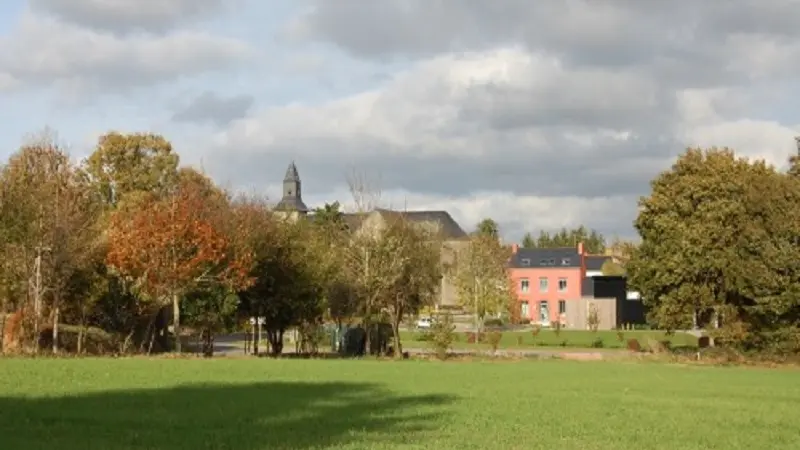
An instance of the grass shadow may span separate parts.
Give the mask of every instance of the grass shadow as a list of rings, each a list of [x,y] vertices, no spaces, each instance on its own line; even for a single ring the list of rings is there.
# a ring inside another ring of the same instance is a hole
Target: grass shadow
[[[0,448],[7,450],[61,449],[66,450],[107,449],[236,449],[240,450],[325,448],[355,443],[361,448],[369,448],[372,443],[388,440],[395,443],[416,442],[415,434],[424,430],[442,414],[440,407],[453,400],[445,396],[397,396],[376,385],[353,383],[317,383],[276,382],[241,385],[191,385],[160,389],[101,392],[76,396],[47,398],[0,397]]]

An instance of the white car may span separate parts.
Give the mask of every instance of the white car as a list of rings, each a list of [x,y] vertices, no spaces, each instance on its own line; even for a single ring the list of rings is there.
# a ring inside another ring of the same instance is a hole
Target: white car
[[[422,317],[417,320],[416,325],[418,329],[430,329],[431,327],[433,322],[432,318],[428,317]]]

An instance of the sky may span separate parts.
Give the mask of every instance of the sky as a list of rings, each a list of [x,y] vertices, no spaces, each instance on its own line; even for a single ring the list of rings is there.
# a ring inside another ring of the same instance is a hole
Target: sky
[[[765,159],[781,168],[796,149],[793,137],[800,133],[800,0],[653,1],[621,0],[30,0],[0,1],[0,157],[7,158],[29,135],[51,128],[76,160],[88,156],[100,135],[109,131],[160,133],[172,141],[184,164],[201,168],[224,187],[279,199],[281,180],[290,161],[295,161],[303,181],[304,201],[313,208],[335,200],[351,206],[347,177],[358,173],[380,190],[382,207],[446,210],[468,231],[484,217],[496,219],[506,240],[520,240],[522,233],[585,225],[609,236],[632,237],[638,197],[649,194],[649,180],[670,166],[686,146],[729,146],[742,156]]]

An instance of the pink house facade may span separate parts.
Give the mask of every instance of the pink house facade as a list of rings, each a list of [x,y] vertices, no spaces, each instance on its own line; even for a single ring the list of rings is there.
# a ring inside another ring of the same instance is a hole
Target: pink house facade
[[[586,276],[586,256],[582,242],[574,248],[530,249],[520,248],[515,243],[512,247],[513,252],[509,266],[509,274],[518,298],[521,318],[528,319],[533,323],[549,326],[558,321],[564,324],[567,311],[571,304],[576,306],[582,297],[582,281]]]

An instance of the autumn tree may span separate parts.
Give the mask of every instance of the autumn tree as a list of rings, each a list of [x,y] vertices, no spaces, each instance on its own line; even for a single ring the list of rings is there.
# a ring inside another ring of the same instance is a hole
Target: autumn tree
[[[347,277],[347,272],[342,270],[342,266],[345,260],[344,254],[349,244],[350,234],[338,201],[316,209],[311,217],[312,230],[312,238],[309,243],[315,245],[314,254],[319,266],[320,281],[323,286],[326,308],[331,319],[341,326],[344,321],[356,314],[358,305],[356,293]]]
[[[509,250],[500,244],[497,240],[490,236],[477,234],[472,236],[468,245],[458,251],[451,269],[458,290],[460,303],[474,314],[476,330],[480,334],[483,329],[483,324],[487,315],[498,313],[513,301],[513,293],[507,271],[508,261],[511,255]]]
[[[98,210],[94,196],[70,160],[68,154],[58,145],[55,134],[45,132],[31,138],[9,161],[3,172],[3,219],[6,238],[2,249],[5,262],[13,262],[13,267],[6,267],[3,278],[6,282],[6,294],[27,295],[31,303],[34,350],[38,350],[40,332],[43,328],[42,315],[49,310],[52,327],[53,350],[58,351],[58,333],[63,303],[68,297],[68,286],[72,277],[89,264],[89,258],[97,242],[98,231],[95,227]],[[17,283],[14,288],[9,283]]]
[[[601,267],[601,273],[605,276],[621,276],[625,275],[625,269],[621,265],[610,259],[605,261]]]
[[[147,200],[117,211],[112,215],[108,233],[110,246],[107,259],[109,265],[130,280],[145,297],[160,304],[172,303],[175,350],[181,352],[180,303],[183,297],[192,292],[220,286],[231,291],[236,291],[249,285],[250,255],[238,248],[233,241],[238,233],[230,233],[222,222],[227,213],[220,196],[213,194],[212,182],[198,183],[199,177],[192,176],[179,177],[179,183],[168,195],[161,197],[151,193]]]
[[[394,339],[394,354],[396,358],[402,358],[402,346],[400,336],[400,325],[406,317],[417,315],[422,307],[433,305],[442,277],[441,250],[442,244],[434,231],[408,221],[400,213],[384,230],[379,248],[395,261],[396,271],[387,271],[386,275],[392,278],[386,281],[392,282],[381,303],[381,307],[388,312]]]
[[[800,309],[797,294],[800,290],[800,185],[795,178],[778,172],[763,162],[737,158],[731,150],[713,148],[708,150],[690,149],[680,156],[671,169],[660,174],[652,182],[652,194],[640,200],[640,212],[634,224],[642,239],[627,268],[632,284],[639,290],[653,320],[661,327],[672,330],[696,325],[712,328],[713,334],[731,344],[746,348],[760,348],[791,343],[796,350]]]
[[[137,133],[125,134],[118,132],[109,132],[98,139],[97,147],[84,164],[84,169],[100,194],[105,204],[111,207],[117,206],[124,197],[133,194],[163,195],[173,189],[177,182],[179,157],[173,150],[170,142],[162,136],[150,133]]]

